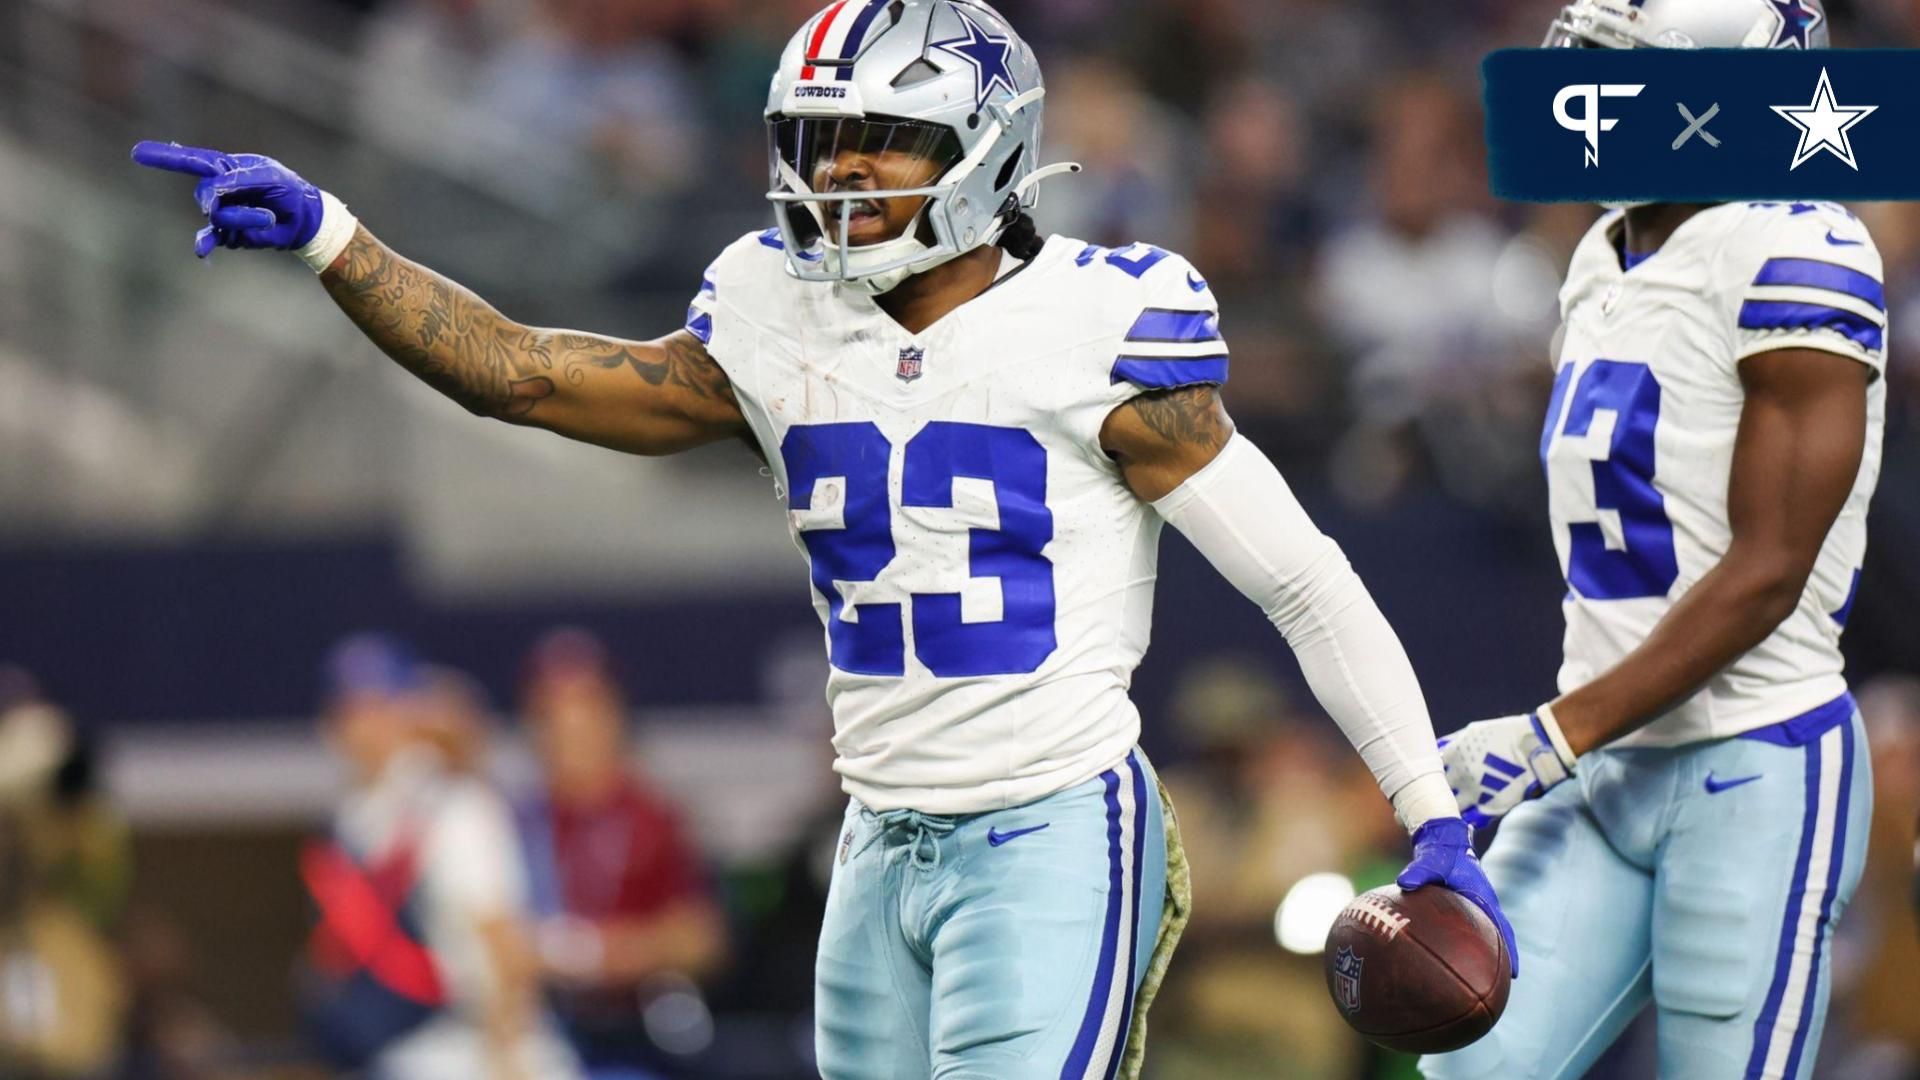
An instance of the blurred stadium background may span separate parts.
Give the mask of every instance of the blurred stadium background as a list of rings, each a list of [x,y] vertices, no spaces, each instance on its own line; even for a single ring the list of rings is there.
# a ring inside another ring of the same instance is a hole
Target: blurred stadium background
[[[43,950],[34,963],[87,967],[110,1067],[48,1074],[195,1078],[305,1075],[289,977],[311,918],[294,871],[299,841],[323,828],[341,781],[316,727],[322,656],[342,634],[380,627],[479,681],[492,771],[510,792],[534,776],[520,713],[529,647],[554,625],[582,626],[603,641],[631,712],[636,767],[685,815],[732,944],[701,983],[651,982],[624,998],[646,1066],[662,1078],[806,1077],[811,939],[840,801],[830,771],[818,628],[768,480],[737,446],[646,462],[471,418],[378,357],[289,258],[225,252],[197,265],[184,186],[141,174],[125,153],[141,137],[270,153],[341,196],[385,239],[528,321],[646,337],[677,326],[703,266],[730,238],[767,223],[760,110],[771,64],[814,0],[0,0],[0,663],[0,706],[40,698],[64,708],[71,739],[14,710],[0,726],[8,825],[0,850],[0,1076],[36,1075],[19,1048],[57,1017],[18,961],[31,919],[59,911],[79,945]],[[1226,401],[1345,548],[1408,643],[1442,730],[1549,695],[1558,654],[1558,580],[1535,455],[1559,273],[1592,208],[1500,206],[1485,193],[1476,96],[1478,59],[1493,47],[1536,43],[1554,5],[1513,0],[1005,0],[1048,71],[1047,159],[1084,161],[1087,173],[1047,189],[1041,227],[1109,245],[1144,239],[1189,254],[1219,293],[1236,362]],[[1175,790],[1196,869],[1197,915],[1154,1014],[1153,1079],[1406,1076],[1407,1061],[1370,1053],[1335,1018],[1311,949],[1343,890],[1386,881],[1400,848],[1394,825],[1262,618],[1168,532],[1153,651],[1136,681],[1149,747]],[[1885,252],[1894,337],[1886,459],[1848,657],[1874,732],[1879,793],[1873,864],[1843,927],[1824,1076],[1920,1076],[1920,945],[1906,898],[1920,770],[1920,427],[1920,207],[1860,206]],[[1837,46],[1920,44],[1917,0],[1837,0],[1829,6]],[[1652,1076],[1643,1033],[1628,1038],[1599,1074]],[[49,785],[35,755],[63,758]]]

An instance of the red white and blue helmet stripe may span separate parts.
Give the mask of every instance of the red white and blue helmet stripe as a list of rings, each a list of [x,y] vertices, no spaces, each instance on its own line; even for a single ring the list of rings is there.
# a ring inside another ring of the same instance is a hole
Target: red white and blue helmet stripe
[[[892,0],[840,0],[823,12],[809,34],[800,77],[803,81],[822,78],[819,67],[832,67],[837,69],[836,79],[840,81],[852,80],[853,64],[874,20]]]

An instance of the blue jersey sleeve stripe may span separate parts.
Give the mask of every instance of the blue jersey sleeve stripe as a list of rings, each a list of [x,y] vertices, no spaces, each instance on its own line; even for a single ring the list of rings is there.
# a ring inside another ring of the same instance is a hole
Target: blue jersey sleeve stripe
[[[1210,310],[1186,310],[1159,308],[1147,308],[1140,314],[1127,333],[1126,340],[1132,342],[1187,342],[1219,340],[1218,312]]]
[[[1210,357],[1186,359],[1170,359],[1123,356],[1116,359],[1111,372],[1111,383],[1126,381],[1147,388],[1160,389],[1202,383],[1225,383],[1228,373],[1228,359],[1225,354]]]
[[[1743,303],[1738,316],[1739,328],[1754,330],[1804,330],[1827,329],[1839,332],[1867,350],[1878,351],[1882,348],[1883,330],[1879,324],[1858,312],[1819,304],[1784,301],[1766,301],[1750,300]]]
[[[712,333],[712,316],[695,308],[689,308],[685,329],[700,341],[703,345],[710,344]]]
[[[1885,303],[1882,283],[1870,275],[1841,264],[1806,258],[1775,258],[1767,260],[1754,280],[1754,285],[1779,285],[1809,287],[1845,294],[1866,302],[1884,312]]]

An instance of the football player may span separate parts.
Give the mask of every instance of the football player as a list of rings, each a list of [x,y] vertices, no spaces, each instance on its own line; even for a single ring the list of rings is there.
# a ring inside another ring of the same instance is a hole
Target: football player
[[[1843,677],[1839,643],[1859,583],[1868,509],[1880,465],[1887,327],[1881,258],[1862,224],[1837,204],[1806,202],[1632,205],[1604,214],[1576,248],[1560,298],[1563,324],[1551,352],[1556,375],[1540,447],[1550,486],[1550,518],[1567,587],[1560,697],[1525,714],[1470,724],[1443,744],[1448,775],[1470,822],[1505,818],[1486,861],[1517,932],[1530,977],[1486,1040],[1421,1064],[1428,1077],[1578,1077],[1649,1001],[1656,1009],[1661,1077],[1802,1077],[1811,1074],[1829,996],[1830,937],[1862,873],[1872,789],[1862,724]],[[1815,0],[1577,0],[1552,24],[1549,47],[1824,47],[1828,35]]]
[[[991,7],[970,0],[840,0],[808,21],[782,55],[766,107],[775,227],[741,237],[706,270],[682,329],[648,342],[528,327],[384,245],[336,200],[271,159],[147,142],[134,151],[138,162],[198,176],[199,255],[220,247],[296,249],[346,315],[395,361],[474,412],[639,454],[666,454],[722,439],[746,438],[769,464],[807,557],[828,655],[838,771],[850,796],[816,965],[818,1068],[830,1080],[1103,1078],[1137,1071],[1143,1015],[1186,908],[1172,819],[1137,740],[1140,718],[1126,691],[1147,645],[1159,530],[1170,521],[1267,614],[1292,645],[1318,698],[1357,747],[1414,840],[1402,886],[1456,888],[1505,927],[1445,781],[1422,694],[1398,640],[1332,540],[1316,530],[1266,456],[1235,431],[1218,397],[1229,367],[1211,289],[1186,259],[1145,243],[1110,249],[1035,231],[1035,182],[1075,166],[1039,166],[1043,81],[1032,51]]]

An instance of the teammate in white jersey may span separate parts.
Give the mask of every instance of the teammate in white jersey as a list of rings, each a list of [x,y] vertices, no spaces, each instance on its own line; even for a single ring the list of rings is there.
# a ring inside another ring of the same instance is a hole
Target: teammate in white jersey
[[[681,330],[647,343],[526,327],[377,241],[341,204],[270,159],[152,143],[135,148],[141,163],[199,175],[200,255],[218,246],[297,249],[345,313],[397,362],[475,412],[632,452],[659,455],[737,437],[758,448],[784,493],[826,632],[839,769],[851,798],[822,934],[815,1005],[819,1070],[831,1080],[1104,1078],[1137,1072],[1143,1013],[1185,911],[1181,874],[1169,871],[1170,816],[1136,741],[1140,724],[1126,688],[1147,644],[1159,527],[1171,521],[1272,619],[1294,648],[1318,697],[1358,748],[1413,837],[1415,856],[1399,883],[1457,888],[1506,928],[1447,787],[1421,692],[1398,641],[1333,542],[1314,528],[1269,460],[1235,432],[1216,394],[1228,364],[1211,290],[1186,260],[1144,243],[1113,250],[1035,232],[1035,182],[1070,166],[1037,167],[1043,85],[1033,53],[993,9],[971,0],[840,0],[807,21],[781,58],[767,108],[776,228],[741,238],[710,267]]]
[[[1579,1077],[1649,1000],[1656,1006],[1661,1077],[1797,1077],[1811,1074],[1828,999],[1829,939],[1862,871],[1871,798],[1867,745],[1843,675],[1839,643],[1857,587],[1881,449],[1887,331],[1880,256],[1860,221],[1833,203],[1637,204],[1602,216],[1576,249],[1560,299],[1563,323],[1552,353],[1556,376],[1542,441],[1553,531],[1567,586],[1560,697],[1528,714],[1470,724],[1443,745],[1449,777],[1470,822],[1505,817],[1487,862],[1511,914],[1530,979],[1485,1041],[1422,1065],[1429,1077]],[[1823,47],[1825,17],[1814,0],[1581,0],[1564,10],[1547,43],[1579,47]]]

